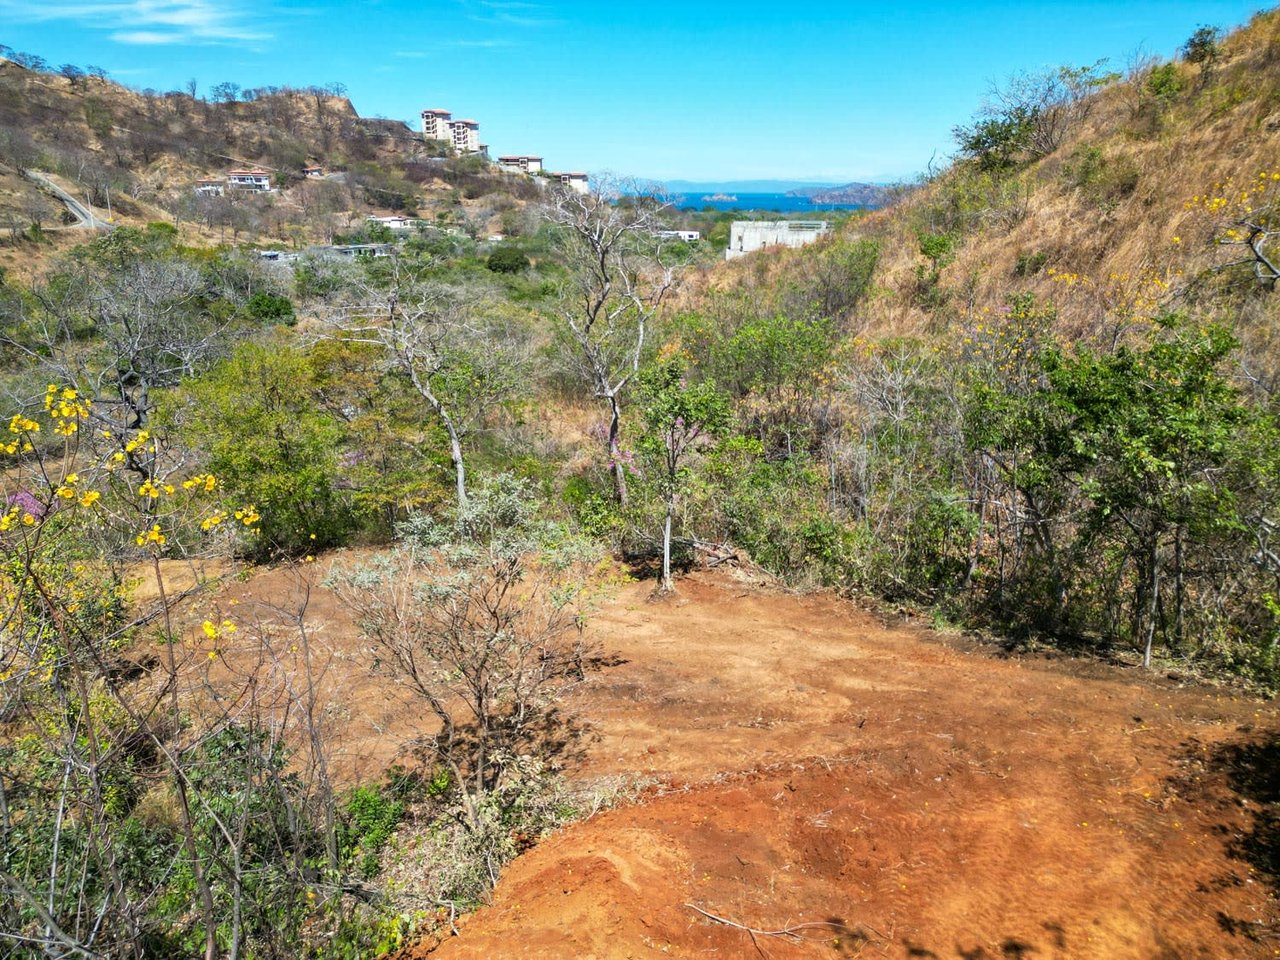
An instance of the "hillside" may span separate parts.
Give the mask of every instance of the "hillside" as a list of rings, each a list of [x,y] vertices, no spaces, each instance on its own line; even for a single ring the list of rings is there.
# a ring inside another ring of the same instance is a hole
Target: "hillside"
[[[1152,302],[1232,311],[1239,319],[1236,331],[1265,356],[1277,323],[1276,305],[1263,286],[1242,280],[1239,271],[1214,272],[1239,252],[1220,244],[1231,211],[1205,208],[1214,196],[1232,200],[1280,170],[1280,15],[1273,11],[1257,15],[1249,26],[1223,39],[1212,64],[1139,62],[1116,74],[1109,63],[1096,68],[1064,110],[1051,150],[1017,148],[1005,163],[964,156],[886,209],[866,216],[848,227],[847,239],[874,239],[880,249],[873,294],[850,319],[867,335],[964,336],[981,317],[1004,310],[1012,293],[1027,293],[1055,307],[1059,329],[1069,336],[1098,335],[1119,312]],[[809,254],[803,252],[762,258],[765,262],[723,269],[710,286],[785,282],[789,265],[803,273]],[[920,252],[922,236],[942,237],[944,249],[931,259]],[[1274,202],[1275,187],[1258,202]],[[970,127],[991,118],[978,115]]]
[[[32,166],[60,178],[106,219],[139,226],[158,220],[174,223],[196,245],[245,240],[277,245],[330,241],[336,231],[357,229],[367,214],[408,213],[452,226],[489,233],[501,229],[496,217],[505,209],[518,209],[539,192],[523,178],[504,176],[473,159],[441,157],[440,144],[425,141],[400,121],[360,117],[339,88],[217,90],[218,100],[197,96],[191,91],[136,91],[93,73],[64,76],[0,59],[0,225],[14,237],[36,223],[57,249],[65,245],[56,235],[65,224],[61,205],[17,173]],[[193,190],[200,177],[222,178],[233,168],[265,169],[277,189],[271,196],[198,197]],[[315,181],[303,177],[304,167],[319,167],[325,176]]]
[[[981,162],[961,160],[889,212],[870,217],[861,230],[881,240],[883,255],[876,283],[885,290],[870,318],[876,330],[918,333],[948,327],[961,332],[985,313],[1002,310],[1012,292],[1027,292],[1056,307],[1060,329],[1070,336],[1102,335],[1109,320],[1148,301],[1235,314],[1237,333],[1250,341],[1252,355],[1265,356],[1280,317],[1264,287],[1212,269],[1237,257],[1218,243],[1230,217],[1207,210],[1203,201],[1218,196],[1232,201],[1280,169],[1280,14],[1259,14],[1248,27],[1224,39],[1212,68],[1183,61],[1137,64],[1070,109],[1073,115],[1053,150],[998,171],[983,168]],[[922,234],[944,235],[955,240],[933,290],[923,295],[919,284]],[[1279,184],[1257,198],[1259,208],[1274,201]]]
[[[788,191],[788,196],[806,196],[816,204],[856,204],[870,209],[884,205],[890,194],[889,188],[879,184],[853,182],[847,184],[825,188],[814,187]]]

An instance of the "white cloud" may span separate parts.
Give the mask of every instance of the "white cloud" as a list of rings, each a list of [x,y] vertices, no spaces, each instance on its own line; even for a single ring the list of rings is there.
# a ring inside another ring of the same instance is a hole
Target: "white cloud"
[[[74,22],[83,27],[110,30],[110,38],[120,43],[153,45],[174,43],[195,44],[224,44],[267,40],[271,35],[255,25],[255,16],[234,0],[215,2],[211,0],[48,0],[38,5],[25,0],[0,0],[0,20],[7,19],[17,22]]]
[[[154,31],[119,31],[109,35],[110,39],[120,43],[136,45],[161,45],[185,42],[180,34],[170,33],[162,33]]]

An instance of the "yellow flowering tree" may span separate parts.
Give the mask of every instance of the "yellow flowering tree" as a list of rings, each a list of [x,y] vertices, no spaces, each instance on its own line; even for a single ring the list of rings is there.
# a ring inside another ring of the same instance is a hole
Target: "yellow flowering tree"
[[[1235,258],[1218,265],[1218,270],[1247,265],[1257,281],[1269,290],[1274,290],[1280,277],[1280,251],[1277,247],[1277,239],[1280,235],[1280,170],[1263,170],[1251,179],[1239,181],[1229,178],[1215,184],[1212,189],[1187,201],[1185,208],[1208,220],[1209,241],[1216,246],[1229,249]],[[1174,242],[1181,243],[1181,237],[1175,237]]]

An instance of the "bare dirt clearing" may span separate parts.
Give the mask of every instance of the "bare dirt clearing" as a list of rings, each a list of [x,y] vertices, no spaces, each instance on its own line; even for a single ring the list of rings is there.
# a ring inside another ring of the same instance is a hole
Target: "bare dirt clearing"
[[[648,584],[630,584],[593,619],[591,629],[616,664],[593,676],[575,704],[592,730],[577,778],[630,774],[658,782],[638,801],[558,832],[508,867],[490,905],[461,923],[461,936],[418,948],[444,958],[682,956],[686,957],[1157,958],[1271,957],[1280,954],[1271,862],[1274,828],[1258,801],[1274,800],[1276,707],[1081,660],[1002,660],[960,638],[885,626],[868,613],[829,595],[798,597],[716,575],[683,580],[678,598],[652,604]],[[425,723],[420,710],[370,671],[370,659],[332,595],[317,587],[308,610],[315,643],[330,661],[323,683],[346,778],[374,776]],[[272,571],[226,589],[212,604],[267,620],[265,601],[283,605],[299,582],[287,571]],[[754,934],[709,919],[689,906],[759,930],[795,929],[795,937]]]

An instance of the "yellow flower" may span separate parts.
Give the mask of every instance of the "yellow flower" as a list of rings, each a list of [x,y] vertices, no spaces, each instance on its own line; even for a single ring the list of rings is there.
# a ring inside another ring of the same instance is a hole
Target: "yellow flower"
[[[97,491],[88,491],[80,497],[79,503],[83,506],[90,507],[96,504],[102,495]]]
[[[154,524],[151,529],[142,534],[139,534],[135,539],[136,545],[141,546],[153,543],[159,546],[163,546],[167,542],[167,538],[161,531],[160,524]]]

